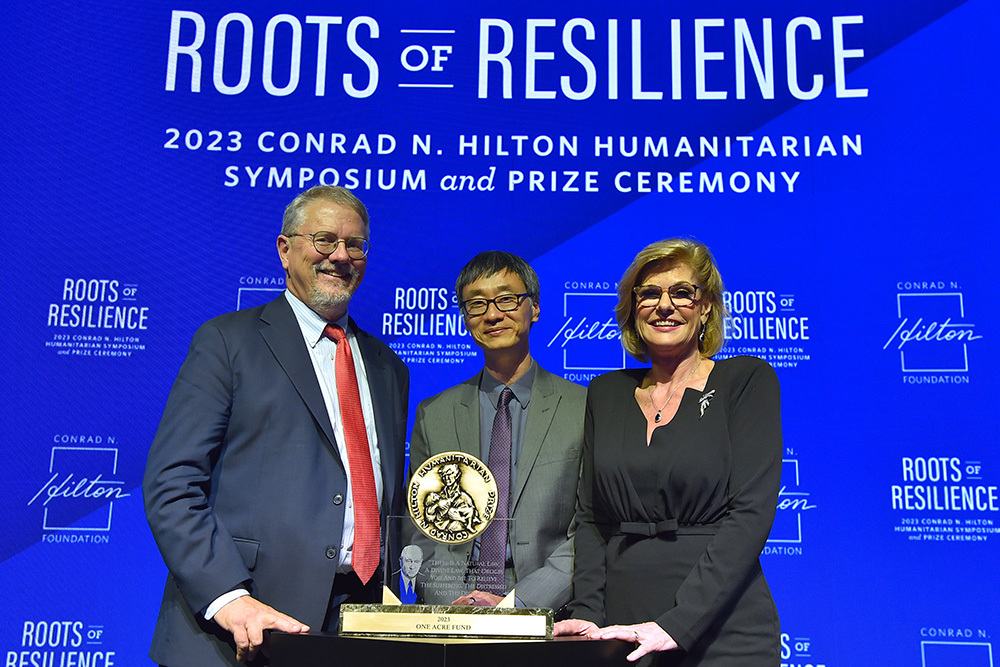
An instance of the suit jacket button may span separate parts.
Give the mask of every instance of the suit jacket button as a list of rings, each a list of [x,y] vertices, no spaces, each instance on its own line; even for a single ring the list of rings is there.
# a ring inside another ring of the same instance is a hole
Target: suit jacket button
[[[325,554],[328,559],[332,559],[336,558],[337,554],[337,549],[331,546],[326,548]]]
[[[343,495],[338,493],[333,498],[333,504],[338,505],[342,504],[344,499]]]

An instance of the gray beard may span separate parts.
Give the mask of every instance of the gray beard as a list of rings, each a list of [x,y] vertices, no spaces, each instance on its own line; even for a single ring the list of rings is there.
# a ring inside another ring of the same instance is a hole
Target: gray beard
[[[330,313],[334,312],[347,305],[353,295],[353,290],[336,294],[330,294],[314,284],[310,290],[307,299],[307,304],[311,309],[325,317]],[[356,281],[358,274],[357,270],[352,266],[350,270],[351,281],[352,285],[356,287]],[[320,273],[320,265],[313,268],[314,274]]]
[[[313,310],[321,314],[336,310],[350,302],[351,294],[345,293],[334,295],[325,292],[317,287],[313,287],[310,291],[308,298],[307,305]]]

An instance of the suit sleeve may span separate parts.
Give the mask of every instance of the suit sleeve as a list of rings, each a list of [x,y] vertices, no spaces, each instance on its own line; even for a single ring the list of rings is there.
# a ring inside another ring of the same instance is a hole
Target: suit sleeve
[[[759,556],[767,540],[775,514],[780,482],[782,447],[779,386],[776,374],[768,364],[758,360],[741,376],[734,380],[729,406],[728,423],[731,452],[728,511],[718,532],[679,589],[674,607],[655,620],[683,649],[690,649],[718,617],[728,609],[760,573]]]
[[[574,559],[574,541],[575,523],[571,521],[567,533],[567,539],[558,546],[546,559],[542,567],[533,572],[516,584],[517,597],[528,607],[543,607],[558,610],[568,603],[572,594],[571,581]]]
[[[572,596],[572,576],[574,571],[576,522],[574,514],[569,516],[562,526],[558,522],[561,511],[554,497],[553,503],[543,510],[551,514],[551,523],[553,527],[557,526],[562,530],[561,539],[554,535],[547,542],[551,549],[541,566],[517,582],[517,596],[525,605],[533,607],[547,607],[558,611],[568,604]],[[571,493],[578,492],[581,469],[581,461],[583,445],[583,419],[585,411],[585,392],[577,386],[573,386],[574,393],[563,393],[560,407],[569,417],[569,424],[564,423],[558,431],[560,444],[566,446],[568,451],[575,452]],[[550,522],[539,517],[543,525],[549,526]],[[550,493],[561,493],[556,485]]]
[[[594,457],[593,388],[588,392],[584,426],[584,439],[582,459],[582,472],[578,490],[575,541],[575,560],[572,581],[573,599],[569,606],[570,617],[594,622],[602,626],[605,621],[604,592],[606,575],[605,568],[605,556],[608,538],[595,521],[594,506]]]
[[[231,410],[233,380],[224,337],[217,327],[209,323],[204,325],[196,332],[185,361],[171,390],[163,416],[149,453],[143,483],[143,494],[147,518],[164,561],[192,610],[197,613],[219,596],[252,578],[231,535],[215,514],[208,494],[214,469],[224,443]]]

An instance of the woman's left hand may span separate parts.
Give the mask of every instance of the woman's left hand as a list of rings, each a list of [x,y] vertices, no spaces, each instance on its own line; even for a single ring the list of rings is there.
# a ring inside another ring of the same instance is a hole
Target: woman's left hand
[[[596,639],[614,639],[631,642],[639,646],[626,657],[632,663],[648,653],[654,652],[675,650],[679,648],[673,638],[654,622],[647,622],[633,625],[617,625],[604,627],[590,636]]]
[[[566,619],[555,623],[553,630],[554,636],[583,636],[592,639],[596,638],[595,634],[599,632],[600,628],[594,622],[577,619]]]

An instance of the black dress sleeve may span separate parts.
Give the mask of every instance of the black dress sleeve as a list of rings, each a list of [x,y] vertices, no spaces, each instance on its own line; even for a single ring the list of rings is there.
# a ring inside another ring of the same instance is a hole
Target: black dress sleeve
[[[573,599],[568,608],[570,617],[594,622],[602,626],[605,621],[604,592],[605,584],[605,557],[607,538],[595,520],[594,503],[595,478],[594,473],[594,429],[593,412],[594,388],[593,383],[588,391],[584,430],[584,440],[582,458],[582,471],[577,500],[574,568],[572,581]]]

